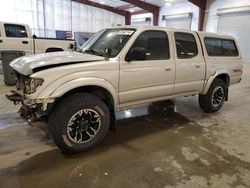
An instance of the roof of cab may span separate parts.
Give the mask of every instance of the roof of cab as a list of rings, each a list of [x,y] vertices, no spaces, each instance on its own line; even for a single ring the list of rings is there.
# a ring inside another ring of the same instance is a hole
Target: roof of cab
[[[233,36],[221,34],[209,32],[199,31],[187,30],[183,29],[179,29],[167,27],[157,26],[136,26],[124,25],[126,26],[121,26],[111,27],[114,28],[123,28],[140,29],[157,29],[166,30],[174,32],[174,31],[189,32],[195,32],[199,34],[201,36],[206,37],[223,38],[230,39],[234,39],[234,37]]]

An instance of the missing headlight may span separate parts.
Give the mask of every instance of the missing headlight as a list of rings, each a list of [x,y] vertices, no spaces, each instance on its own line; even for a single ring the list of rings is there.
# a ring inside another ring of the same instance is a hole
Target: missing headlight
[[[31,78],[29,92],[31,94],[35,93],[37,89],[38,88],[43,84],[44,80],[40,78]]]

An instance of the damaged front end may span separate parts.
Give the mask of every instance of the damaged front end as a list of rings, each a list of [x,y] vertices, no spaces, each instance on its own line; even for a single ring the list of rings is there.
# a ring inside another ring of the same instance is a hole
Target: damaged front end
[[[11,90],[11,93],[6,95],[7,99],[8,99],[14,103],[15,105],[20,104],[22,105],[19,111],[18,112],[21,117],[30,124],[33,122],[37,121],[37,117],[36,112],[38,112],[38,108],[42,106],[37,104],[32,100],[31,99],[27,99],[26,95],[29,95],[35,93],[38,88],[43,84],[43,79],[37,78],[31,78],[31,77],[20,74],[17,72],[15,72],[17,80],[16,89],[18,90]]]
[[[11,90],[11,94],[6,94],[7,99],[8,99],[14,103],[16,105],[20,104],[22,105],[18,112],[18,113],[24,120],[28,122],[28,124],[32,124],[30,123],[35,122],[37,121],[36,109],[38,107],[34,104],[30,104],[26,103],[26,99],[24,95],[24,94],[21,93],[17,91]]]

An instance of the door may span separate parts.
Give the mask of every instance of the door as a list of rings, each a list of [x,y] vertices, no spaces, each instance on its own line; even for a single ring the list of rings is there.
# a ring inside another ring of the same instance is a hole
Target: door
[[[204,83],[205,75],[205,63],[199,39],[196,33],[190,32],[174,32],[175,47],[176,53],[175,51],[176,73],[176,77],[174,89],[174,94],[179,95],[177,94],[192,93],[199,93],[202,89]]]
[[[0,73],[3,73],[1,72],[2,68],[2,62],[1,57],[2,59],[1,52],[3,49],[3,33],[1,31],[3,31],[2,28],[1,22],[0,24]]]
[[[20,51],[25,53],[25,55],[33,54],[32,53],[32,40],[29,39],[28,36],[26,28],[22,25],[10,24],[5,24],[4,23],[3,28],[5,32],[5,36],[6,36],[3,40],[3,46],[6,51]]]
[[[228,35],[234,36],[235,37],[240,49],[242,57],[244,62],[250,63],[250,55],[249,51],[250,47],[250,39],[249,35],[250,25],[250,13],[237,13],[239,14],[231,13],[233,14],[220,15],[219,18],[218,29],[218,33]]]
[[[141,60],[132,59],[128,63],[125,59],[120,61],[120,66],[119,97],[121,106],[125,104],[132,103],[146,102],[147,99],[156,99],[162,97],[171,96],[173,93],[173,87],[175,72],[175,65],[170,48],[171,44],[169,44],[169,34],[164,31],[153,30],[149,30],[141,33],[135,40],[133,44],[128,51],[124,56],[128,55],[132,50],[137,49],[144,49],[146,53],[145,59]]]
[[[2,28],[2,26],[0,22],[0,53],[3,49],[3,33],[1,31],[3,31]]]

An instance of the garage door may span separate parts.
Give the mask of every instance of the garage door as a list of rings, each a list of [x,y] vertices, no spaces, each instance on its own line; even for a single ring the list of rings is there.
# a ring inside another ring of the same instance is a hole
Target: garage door
[[[168,27],[180,29],[187,29],[187,30],[191,29],[192,18],[192,14],[188,13],[187,14],[185,13],[186,14],[171,15],[167,15],[163,17],[163,18],[166,22],[165,26]]]
[[[132,18],[131,21],[131,25],[140,26],[150,26],[152,24],[151,20],[153,20],[149,17],[145,17],[147,18],[138,18],[136,19]]]
[[[235,14],[231,14],[221,15],[219,17],[218,29],[218,33],[224,34],[231,35],[235,37],[238,43],[242,54],[243,60],[244,61],[250,63],[250,36],[250,13],[239,13]]]

